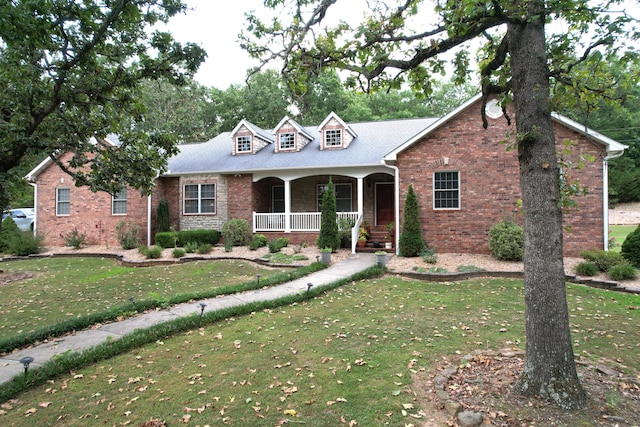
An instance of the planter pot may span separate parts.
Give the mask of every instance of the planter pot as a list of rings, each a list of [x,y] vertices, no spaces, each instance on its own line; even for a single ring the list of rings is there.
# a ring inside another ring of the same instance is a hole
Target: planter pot
[[[357,247],[361,248],[365,247],[366,241],[362,240],[358,240],[357,243]]]
[[[375,257],[376,266],[383,267],[387,266],[386,265],[386,259],[387,255],[386,253],[384,254],[376,254]]]
[[[331,252],[321,252],[321,257],[320,261],[325,264],[330,264],[331,260]]]
[[[387,249],[391,249],[392,247],[392,242],[385,242],[385,248]]]

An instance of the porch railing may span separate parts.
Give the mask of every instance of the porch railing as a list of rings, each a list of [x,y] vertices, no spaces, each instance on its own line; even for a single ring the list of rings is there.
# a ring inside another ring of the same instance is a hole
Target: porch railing
[[[286,213],[259,213],[253,212],[253,218],[254,232],[285,231]],[[319,231],[321,222],[321,212],[292,212],[290,215],[290,231]],[[358,212],[337,212],[337,218],[339,222],[343,218],[348,218],[355,224],[359,217]]]

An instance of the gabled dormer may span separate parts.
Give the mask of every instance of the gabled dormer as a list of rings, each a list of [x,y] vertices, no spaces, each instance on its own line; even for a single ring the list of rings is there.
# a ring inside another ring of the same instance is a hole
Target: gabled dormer
[[[273,133],[275,136],[275,153],[292,152],[298,152],[313,140],[313,136],[308,133],[303,127],[294,120],[286,116],[285,116],[274,129]]]
[[[346,149],[349,145],[357,136],[353,130],[335,113],[331,112],[323,122],[317,127],[321,135],[320,148],[321,150],[330,149]]]
[[[233,130],[231,133],[231,137],[233,141],[232,155],[254,154],[270,144],[274,142],[273,137],[269,132],[262,129],[243,119]]]

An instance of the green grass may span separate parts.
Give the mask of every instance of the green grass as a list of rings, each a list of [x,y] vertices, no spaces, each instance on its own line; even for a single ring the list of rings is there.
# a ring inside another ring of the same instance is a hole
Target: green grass
[[[350,282],[310,300],[236,316],[199,328],[158,339],[149,344],[36,387],[4,405],[5,414],[0,418],[5,426],[46,425],[138,425],[151,418],[162,418],[172,425],[179,425],[188,419],[188,425],[236,425],[275,426],[286,420],[295,425],[343,425],[355,420],[359,426],[381,425],[402,426],[424,422],[413,418],[421,409],[414,397],[413,377],[418,371],[431,368],[444,357],[480,349],[511,347],[524,348],[524,310],[522,281],[479,279],[456,283],[428,283],[391,277]],[[638,297],[568,284],[567,290],[575,352],[591,360],[603,360],[633,376],[638,374],[631,369],[640,365],[637,337],[640,315]]]
[[[94,258],[46,258],[3,263],[2,269],[6,271],[28,271],[37,274],[33,278],[23,281],[10,283],[2,286],[2,297],[0,301],[0,340],[15,335],[31,332],[46,325],[50,325],[99,312],[128,303],[132,297],[135,301],[154,299],[170,300],[177,295],[197,293],[253,280],[259,272],[264,279],[284,271],[264,267],[248,261],[201,261],[167,266],[145,267],[123,267],[113,260]]]
[[[622,244],[626,238],[626,236],[636,229],[638,227],[635,225],[610,225],[609,228],[610,250],[620,252]]]

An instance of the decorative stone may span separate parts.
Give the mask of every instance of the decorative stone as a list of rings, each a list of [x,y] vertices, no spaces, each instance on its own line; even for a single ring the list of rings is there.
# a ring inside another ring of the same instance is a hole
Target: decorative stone
[[[447,400],[444,405],[446,410],[451,416],[455,416],[459,414],[462,409],[461,405],[457,402],[452,400]]]
[[[440,401],[445,402],[448,400],[450,400],[450,397],[448,393],[443,390],[439,389],[436,389],[436,395]]]
[[[461,427],[477,427],[481,425],[483,421],[483,417],[481,413],[470,411],[461,411],[457,416],[458,421]]]

